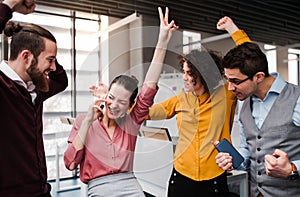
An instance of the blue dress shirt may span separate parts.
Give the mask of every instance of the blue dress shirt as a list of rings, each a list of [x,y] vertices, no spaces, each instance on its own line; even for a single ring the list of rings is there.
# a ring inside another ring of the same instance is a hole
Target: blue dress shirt
[[[252,115],[256,124],[259,129],[262,125],[273,104],[283,89],[287,82],[283,80],[283,78],[277,73],[271,73],[271,74],[275,79],[270,89],[267,93],[264,99],[262,100],[253,95],[252,98],[253,104],[252,109]],[[249,168],[249,150],[246,142],[246,138],[244,133],[243,126],[239,120],[240,126],[240,132],[239,130],[240,138],[240,144],[239,151],[243,156],[245,160],[238,169],[245,170]],[[294,124],[300,127],[300,96],[297,101],[296,105],[294,109],[292,118]],[[295,160],[297,161],[291,161],[298,167],[296,168],[300,170],[300,160]]]

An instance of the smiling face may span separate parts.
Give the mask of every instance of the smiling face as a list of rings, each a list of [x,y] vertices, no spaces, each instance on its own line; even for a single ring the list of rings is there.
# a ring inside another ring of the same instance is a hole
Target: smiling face
[[[124,116],[129,109],[130,107],[130,98],[132,94],[133,93],[127,90],[121,85],[117,84],[119,83],[115,83],[113,84],[112,84],[108,94],[107,96],[106,105],[106,111],[108,118],[113,119],[117,119]]]
[[[41,91],[45,92],[49,91],[48,76],[49,72],[51,71],[55,71],[56,69],[55,61],[57,52],[57,47],[56,43],[44,38],[45,44],[45,50],[41,52],[37,59],[35,58],[34,57],[32,61],[30,66],[26,71],[29,76],[35,85],[37,85]]]
[[[198,90],[203,88],[203,85],[201,83],[199,78],[196,79],[196,84],[194,78],[191,74],[191,70],[187,62],[184,62],[183,65],[182,69],[183,73],[184,89],[185,92],[197,92]]]

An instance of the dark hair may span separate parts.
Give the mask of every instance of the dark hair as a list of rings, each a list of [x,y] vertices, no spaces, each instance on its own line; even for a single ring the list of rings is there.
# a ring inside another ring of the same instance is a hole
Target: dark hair
[[[250,42],[246,42],[230,50],[225,56],[223,60],[223,64],[224,68],[235,69],[233,68],[238,68],[242,74],[249,76],[253,76],[258,72],[264,72],[265,76],[269,76],[268,65],[267,59],[266,56],[257,44]]]
[[[216,51],[208,50],[209,51],[203,50],[192,50],[191,52],[186,55],[180,58],[180,62],[179,62],[181,69],[183,69],[183,65],[186,61],[187,64],[190,69],[190,74],[194,79],[194,85],[196,85],[197,81],[195,80],[199,78],[201,82],[204,86],[206,91],[209,92],[209,89],[213,89],[217,87],[223,79],[224,74],[224,70],[222,64],[222,57],[220,53]]]
[[[25,24],[23,25],[9,21],[6,25],[4,30],[4,34],[9,37],[13,37],[12,38],[10,45],[10,60],[15,60],[19,54],[22,50],[29,50],[33,55],[36,59],[40,54],[41,52],[45,50],[45,43],[43,39],[44,38],[46,38],[56,43],[56,40],[54,36],[47,30],[37,25],[33,24]]]
[[[133,76],[124,75],[120,75],[116,77],[115,77],[113,81],[110,83],[109,90],[110,90],[112,85],[115,83],[122,86],[127,90],[133,93],[132,94],[130,97],[130,107],[134,104],[136,96],[137,96],[138,92],[138,82],[137,78]]]

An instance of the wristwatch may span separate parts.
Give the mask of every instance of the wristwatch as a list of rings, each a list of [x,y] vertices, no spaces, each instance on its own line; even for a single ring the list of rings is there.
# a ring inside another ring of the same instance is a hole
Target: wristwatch
[[[293,163],[291,163],[292,169],[291,174],[289,176],[290,181],[291,180],[295,180],[299,179],[299,175],[296,165]]]

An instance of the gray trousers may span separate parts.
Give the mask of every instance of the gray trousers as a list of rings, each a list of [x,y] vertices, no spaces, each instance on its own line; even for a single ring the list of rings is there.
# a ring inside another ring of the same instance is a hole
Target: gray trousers
[[[97,178],[88,182],[88,197],[139,197],[143,197],[145,196],[141,187],[136,178],[132,172],[124,172],[126,173],[121,173],[109,175]]]

